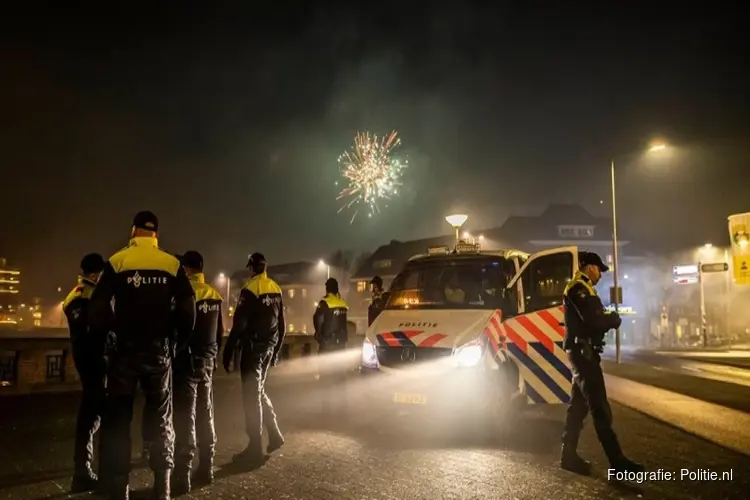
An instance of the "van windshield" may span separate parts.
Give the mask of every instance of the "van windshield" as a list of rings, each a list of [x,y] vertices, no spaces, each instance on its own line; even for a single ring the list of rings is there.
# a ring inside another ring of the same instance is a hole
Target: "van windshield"
[[[391,286],[386,309],[498,309],[502,306],[504,289],[513,276],[515,270],[512,261],[496,257],[492,258],[460,259],[441,259],[437,261],[410,264],[394,280]]]

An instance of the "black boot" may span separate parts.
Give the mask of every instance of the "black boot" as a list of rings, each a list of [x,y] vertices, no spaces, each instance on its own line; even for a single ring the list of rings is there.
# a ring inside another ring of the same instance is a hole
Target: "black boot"
[[[587,476],[591,474],[591,467],[589,462],[581,458],[577,453],[576,449],[569,446],[563,445],[561,454],[560,465],[561,468],[577,474]]]
[[[179,496],[187,494],[191,491],[191,467],[176,467],[171,476],[171,492],[173,496]]]
[[[129,500],[129,481],[127,477],[117,477],[112,479],[109,489],[109,500]]]
[[[203,486],[212,484],[214,480],[213,469],[213,457],[201,457],[199,463],[198,467],[195,471],[192,478],[195,484]]]
[[[268,459],[268,455],[264,454],[260,445],[260,443],[255,443],[251,442],[243,451],[233,456],[233,463],[241,466],[246,467],[250,470],[253,470],[262,467]]]
[[[71,485],[71,494],[80,493],[94,490],[97,488],[98,478],[91,468],[90,462],[76,470]]]
[[[624,456],[622,456],[617,459],[610,462],[611,468],[616,472],[624,472],[637,473],[645,471],[644,465],[633,461]]]
[[[284,445],[285,441],[283,436],[277,426],[275,429],[269,429],[269,441],[267,447],[267,454],[271,455],[270,454],[280,449]]]
[[[152,500],[171,500],[170,484],[171,470],[167,469],[168,470],[160,470],[154,471],[154,480],[152,492]]]

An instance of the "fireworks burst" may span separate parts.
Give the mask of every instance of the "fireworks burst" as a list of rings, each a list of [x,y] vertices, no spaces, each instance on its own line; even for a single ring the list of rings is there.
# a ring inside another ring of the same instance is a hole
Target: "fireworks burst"
[[[380,211],[378,202],[387,200],[398,193],[397,189],[401,184],[401,176],[403,169],[408,166],[408,162],[399,160],[391,157],[392,150],[400,144],[396,131],[392,131],[389,135],[381,137],[367,133],[358,133],[355,139],[353,148],[340,156],[338,160],[342,176],[347,180],[348,184],[338,195],[337,200],[348,199],[338,212],[353,208],[354,212],[349,224],[353,222],[360,210],[367,209],[369,218]]]

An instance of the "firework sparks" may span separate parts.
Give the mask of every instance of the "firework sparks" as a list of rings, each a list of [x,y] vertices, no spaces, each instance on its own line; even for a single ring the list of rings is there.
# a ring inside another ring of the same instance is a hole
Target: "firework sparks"
[[[341,155],[338,159],[342,175],[348,184],[338,195],[337,200],[349,200],[339,209],[339,213],[349,209],[354,209],[350,224],[354,221],[360,210],[366,210],[369,218],[380,211],[378,202],[387,200],[398,193],[398,188],[401,184],[402,170],[408,166],[408,162],[399,160],[391,157],[391,151],[400,144],[400,140],[397,136],[397,132],[393,131],[389,135],[381,137],[367,133],[358,133],[355,139],[353,149]]]

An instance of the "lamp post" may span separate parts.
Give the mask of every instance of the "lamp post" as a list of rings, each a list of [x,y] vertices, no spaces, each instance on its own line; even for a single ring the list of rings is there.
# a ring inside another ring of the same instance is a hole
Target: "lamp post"
[[[612,206],[612,222],[613,258],[613,267],[614,305],[615,313],[619,312],[619,303],[621,299],[619,288],[618,274],[619,270],[618,257],[617,223],[616,206],[615,163],[614,158],[611,161],[611,184]],[[620,330],[618,327],[615,332],[616,354],[616,361],[619,365],[621,361],[621,341]],[[658,144],[649,148],[648,152],[655,152],[664,150],[667,146],[663,144]]]
[[[322,268],[322,267],[326,267],[327,279],[330,279],[330,265],[329,265],[322,259],[318,261],[318,266]]]
[[[460,228],[464,225],[468,218],[468,215],[462,214],[451,214],[453,215],[446,216],[445,219],[455,230],[456,243],[460,242]]]
[[[231,281],[227,275],[224,275],[226,274],[222,272],[219,274],[219,278],[226,281],[226,300],[228,304],[230,301],[230,291]]]

